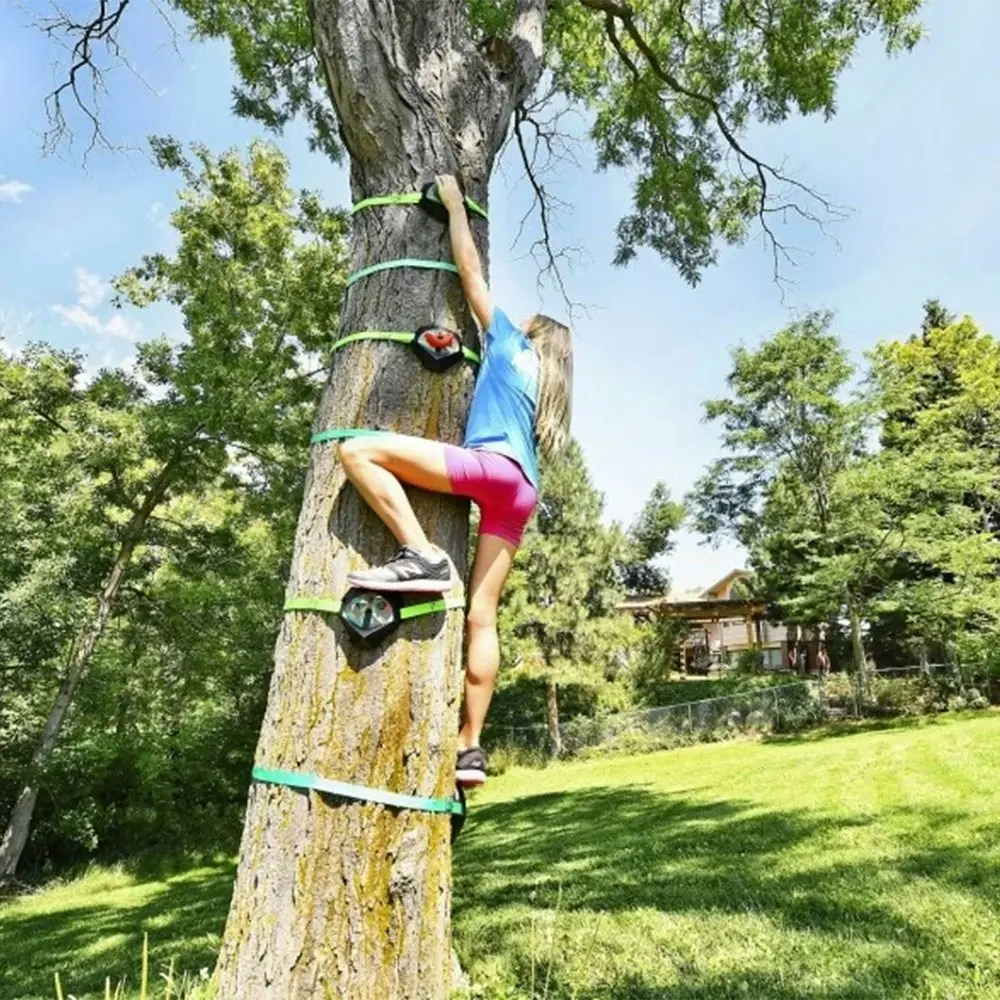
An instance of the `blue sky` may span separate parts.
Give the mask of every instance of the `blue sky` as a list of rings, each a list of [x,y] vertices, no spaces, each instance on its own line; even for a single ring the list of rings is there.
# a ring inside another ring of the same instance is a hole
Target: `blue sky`
[[[628,207],[628,177],[595,173],[584,148],[579,168],[565,167],[552,177],[556,192],[574,208],[561,218],[561,238],[587,252],[567,276],[570,296],[592,308],[574,321],[577,357],[574,425],[611,518],[629,522],[659,479],[681,497],[718,451],[717,430],[701,421],[702,400],[723,393],[731,346],[758,342],[809,308],[831,308],[836,314],[835,329],[857,359],[879,339],[909,335],[919,324],[923,299],[934,296],[995,332],[1000,326],[997,236],[1000,231],[997,165],[1000,161],[1000,65],[994,53],[1000,31],[1000,4],[986,0],[927,0],[927,37],[914,53],[888,61],[876,43],[865,45],[842,81],[834,120],[797,120],[751,136],[751,147],[786,162],[788,170],[852,211],[828,239],[816,231],[795,230],[795,241],[807,251],[783,298],[770,279],[771,258],[759,241],[724,252],[718,265],[692,290],[662,261],[647,252],[625,270],[611,267],[615,223]],[[172,245],[166,216],[174,202],[174,179],[156,170],[143,153],[93,155],[83,169],[77,149],[61,157],[41,157],[42,101],[54,78],[54,51],[15,7],[2,5],[0,12],[0,319],[12,344],[36,339],[84,349],[95,365],[125,363],[139,338],[178,331],[178,318],[166,310],[116,314],[108,302],[105,282],[147,253]],[[245,145],[258,131],[230,114],[231,71],[225,46],[181,43],[179,57],[151,7],[137,7],[123,40],[142,81],[121,67],[109,75],[103,117],[112,138],[139,150],[150,133],[202,141],[214,149]],[[566,311],[554,289],[538,292],[527,244],[511,247],[527,196],[515,163],[506,162],[491,191],[493,289],[502,306],[518,317],[541,308],[558,316]],[[707,584],[743,560],[735,546],[712,550],[685,533],[667,564],[678,587]],[[292,159],[294,185],[319,189],[331,203],[347,204],[346,172],[306,150],[304,130],[295,127],[279,142]]]

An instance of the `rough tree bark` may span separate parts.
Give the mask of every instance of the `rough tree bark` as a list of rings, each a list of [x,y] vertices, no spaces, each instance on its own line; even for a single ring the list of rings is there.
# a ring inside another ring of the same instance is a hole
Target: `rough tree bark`
[[[445,998],[452,978],[450,927],[451,888],[449,818],[256,784],[250,790],[236,883],[215,979],[219,1000]],[[544,2],[518,2],[513,39],[481,49],[474,44],[463,5],[447,0],[314,0],[311,11],[314,35],[350,159],[353,198],[414,190],[441,172],[455,172],[473,198],[485,205],[489,176],[517,100],[539,75]],[[269,698],[255,762],[408,793],[446,798],[454,790],[463,626],[460,612],[407,621],[380,649],[366,652],[352,646],[335,617],[309,613],[287,614],[278,640]],[[474,382],[468,365],[434,376],[397,344],[359,341],[335,353],[314,428],[362,426],[388,428],[448,442],[459,442]],[[333,442],[312,448],[287,594],[341,596],[349,570],[386,560],[395,546],[389,534],[345,480]],[[363,330],[410,330],[432,321],[470,332],[473,328],[456,276],[446,272],[394,268],[362,279],[349,290],[342,314],[340,335]],[[365,209],[353,216],[352,269],[395,258],[451,259],[446,228],[412,206]],[[410,491],[416,511],[432,540],[446,550],[463,577],[469,511],[465,501]],[[472,222],[485,263],[486,223]]]
[[[13,878],[28,838],[39,789],[40,775],[57,742],[66,714],[114,608],[135,549],[151,516],[165,498],[184,453],[181,449],[167,462],[151,485],[143,502],[127,524],[114,563],[100,595],[94,617],[75,645],[58,692],[29,765],[25,782],[16,800],[0,843],[0,881]]]

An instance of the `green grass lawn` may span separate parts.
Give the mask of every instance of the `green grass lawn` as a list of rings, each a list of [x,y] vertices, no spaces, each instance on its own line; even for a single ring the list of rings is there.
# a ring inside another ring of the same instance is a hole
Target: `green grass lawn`
[[[763,1000],[854,1000],[862,998],[1000,998],[1000,715],[992,713],[754,743],[704,745],[650,755],[506,773],[477,795],[456,855],[455,938],[463,963],[491,997],[626,1000],[736,998]],[[62,969],[64,988],[80,1000],[96,996],[105,975],[137,977],[142,931],[149,931],[154,967],[162,969],[172,955],[188,971],[211,965],[226,909],[234,866],[224,860],[180,871],[100,871],[0,907],[0,1000],[52,998],[52,971]]]

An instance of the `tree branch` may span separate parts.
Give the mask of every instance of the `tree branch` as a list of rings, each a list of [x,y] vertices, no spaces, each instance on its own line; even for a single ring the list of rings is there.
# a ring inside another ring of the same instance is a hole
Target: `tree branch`
[[[72,6],[62,6],[55,0],[49,0],[53,15],[39,15],[15,0],[16,5],[31,17],[37,29],[65,49],[69,55],[64,81],[48,94],[44,102],[49,128],[42,134],[42,150],[45,155],[53,154],[62,143],[72,144],[73,133],[66,116],[66,103],[71,102],[88,122],[89,141],[83,157],[84,161],[96,147],[111,150],[117,148],[106,135],[99,119],[100,97],[106,93],[103,70],[99,62],[100,53],[123,65],[149,89],[154,90],[123,52],[119,40],[119,31],[122,19],[133,0],[97,0],[96,10],[92,7],[88,16],[80,18],[80,0],[73,0]],[[161,3],[153,0],[153,8],[170,31],[174,51],[179,54],[177,30]]]
[[[517,0],[511,36],[511,44],[517,56],[519,67],[520,81],[515,98],[518,103],[531,91],[541,75],[543,52],[543,33],[547,4],[547,0]]]
[[[551,211],[555,205],[567,206],[549,192],[541,180],[536,164],[539,142],[544,143],[552,156],[552,136],[546,136],[538,122],[533,119],[524,105],[520,104],[515,108],[514,123],[514,135],[522,163],[533,194],[531,204],[521,220],[514,244],[519,243],[528,219],[537,207],[542,231],[542,235],[534,241],[529,251],[536,260],[540,254],[543,262],[537,280],[539,284],[548,276],[552,276],[570,312],[574,312],[574,305],[569,297],[559,265],[559,260],[569,260],[572,248],[556,251],[553,245]],[[526,124],[533,125],[536,134],[533,148],[530,153],[523,129]]]
[[[72,133],[65,116],[64,99],[69,97],[90,124],[90,139],[84,158],[97,146],[113,148],[102,128],[97,114],[100,94],[106,92],[102,72],[96,62],[97,50],[102,44],[108,54],[116,58],[122,57],[117,35],[118,24],[132,0],[116,0],[112,6],[108,0],[99,0],[98,9],[89,20],[77,20],[78,14],[62,8],[59,4],[51,2],[56,16],[39,16],[34,23],[45,35],[61,44],[68,50],[70,58],[65,80],[45,98],[45,108],[50,128],[42,136],[43,153],[47,155],[55,151],[64,140],[72,140]],[[89,87],[89,97],[80,92],[84,86]]]
[[[28,398],[17,393],[4,384],[0,386],[8,395],[10,399],[25,406],[27,410],[55,428],[64,433],[69,433],[69,428],[63,424],[56,418],[35,405]]]
[[[607,36],[619,57],[636,79],[641,79],[641,71],[626,49],[615,27],[620,24],[655,76],[675,95],[685,97],[702,105],[707,109],[730,150],[736,154],[741,174],[756,184],[759,192],[757,218],[772,251],[774,281],[781,285],[780,264],[782,259],[795,267],[791,249],[777,238],[768,220],[769,215],[794,213],[804,220],[814,223],[828,236],[823,220],[814,212],[793,202],[769,205],[769,183],[773,181],[785,184],[801,192],[811,201],[819,204],[827,215],[836,219],[845,218],[846,212],[815,190],[755,156],[743,145],[726,118],[722,103],[714,97],[686,85],[666,67],[640,31],[632,7],[612,0],[577,0],[583,7],[604,13]]]

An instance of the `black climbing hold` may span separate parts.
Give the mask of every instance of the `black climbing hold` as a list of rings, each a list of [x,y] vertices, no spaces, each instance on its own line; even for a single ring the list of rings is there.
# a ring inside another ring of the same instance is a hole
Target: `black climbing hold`
[[[426,325],[416,331],[412,343],[412,347],[418,358],[425,367],[434,372],[443,372],[463,360],[462,342],[460,334],[447,328],[434,325]]]
[[[441,201],[439,196],[436,182],[432,181],[422,187],[421,194],[421,199],[417,204],[437,221],[447,225],[450,212]]]
[[[353,638],[362,646],[374,647],[398,627],[400,623],[400,606],[396,597],[352,587],[343,597],[339,614],[342,621]]]

